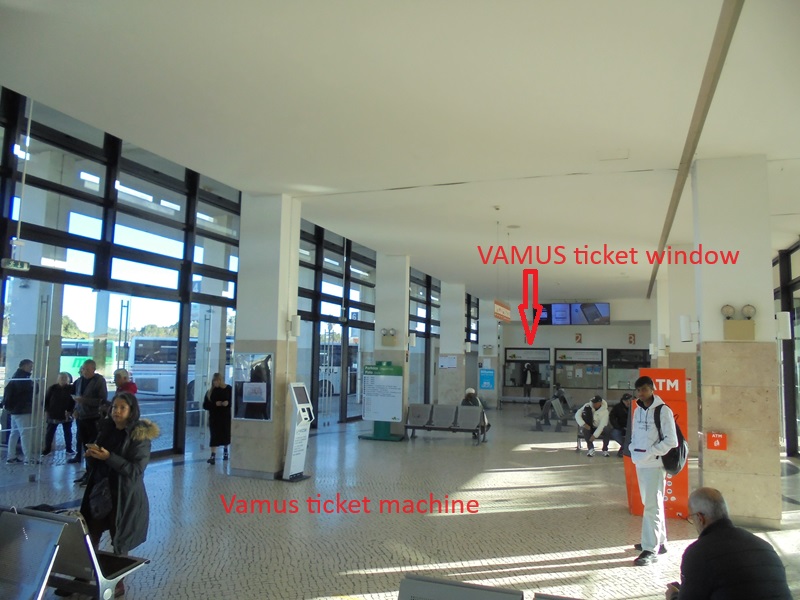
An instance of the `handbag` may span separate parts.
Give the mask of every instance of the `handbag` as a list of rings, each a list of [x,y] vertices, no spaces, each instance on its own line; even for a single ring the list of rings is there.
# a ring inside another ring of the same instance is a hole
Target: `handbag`
[[[89,507],[92,519],[102,519],[109,515],[112,509],[112,501],[109,477],[104,477],[94,484],[89,495]]]

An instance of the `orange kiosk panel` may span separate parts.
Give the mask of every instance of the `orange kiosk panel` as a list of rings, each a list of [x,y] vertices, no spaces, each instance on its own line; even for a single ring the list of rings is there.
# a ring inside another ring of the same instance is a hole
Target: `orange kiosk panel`
[[[665,402],[673,412],[677,423],[690,445],[690,457],[692,453],[691,442],[692,436],[687,437],[688,423],[688,407],[686,397],[686,377],[684,369],[660,369],[646,368],[640,370],[640,376],[648,376],[654,381],[656,394]],[[677,476],[666,475],[665,498],[664,505],[666,518],[685,518],[688,514],[689,476],[688,478],[688,464]],[[633,515],[643,515],[643,506],[640,497],[635,467],[630,457],[625,456],[624,463],[629,510]],[[639,409],[635,401],[630,405],[634,411]]]

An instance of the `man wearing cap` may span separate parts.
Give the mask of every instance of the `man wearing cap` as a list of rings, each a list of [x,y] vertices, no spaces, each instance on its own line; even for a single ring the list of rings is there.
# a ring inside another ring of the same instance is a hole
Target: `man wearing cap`
[[[610,409],[609,414],[609,426],[603,431],[603,452],[604,456],[608,456],[609,441],[613,439],[620,447],[616,457],[623,457],[623,448],[629,417],[630,406],[633,396],[629,392],[622,395],[620,402]]]
[[[575,417],[579,427],[579,440],[581,436],[586,440],[588,449],[587,456],[592,457],[595,453],[593,441],[600,438],[604,430],[608,424],[609,415],[606,401],[600,395],[596,395],[575,413]]]
[[[664,494],[666,474],[661,458],[671,449],[677,447],[678,443],[673,412],[654,391],[654,383],[650,377],[644,376],[637,379],[635,385],[638,398],[632,420],[629,449],[632,461],[635,466],[641,500],[644,507],[642,522],[641,541],[633,547],[642,552],[633,563],[637,566],[645,566],[658,561],[658,554],[666,553],[666,526],[664,510]],[[655,424],[655,409],[661,405],[660,420],[662,439]]]

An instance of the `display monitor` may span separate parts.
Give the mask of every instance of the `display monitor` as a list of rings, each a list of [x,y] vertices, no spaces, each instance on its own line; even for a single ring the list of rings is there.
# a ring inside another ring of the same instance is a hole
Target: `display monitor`
[[[572,325],[610,325],[610,307],[609,303],[574,303],[570,305],[570,320]]]
[[[307,405],[311,404],[304,384],[292,384],[291,387],[296,400],[299,406]]]
[[[566,303],[553,303],[551,306],[551,321],[553,325],[570,325],[570,305]]]
[[[551,304],[542,304],[542,311],[540,316],[539,325],[552,325],[552,308]]]

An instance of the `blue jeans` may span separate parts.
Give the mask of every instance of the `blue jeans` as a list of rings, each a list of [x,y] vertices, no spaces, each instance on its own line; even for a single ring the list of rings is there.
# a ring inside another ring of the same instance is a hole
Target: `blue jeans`
[[[624,439],[625,434],[623,430],[613,428],[609,425],[604,429],[602,433],[603,445],[603,451],[608,451],[609,443],[612,440],[618,443],[620,447],[620,450],[622,450]]]

